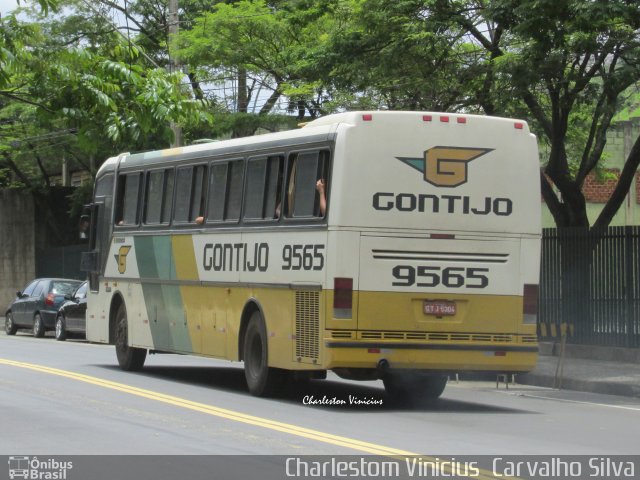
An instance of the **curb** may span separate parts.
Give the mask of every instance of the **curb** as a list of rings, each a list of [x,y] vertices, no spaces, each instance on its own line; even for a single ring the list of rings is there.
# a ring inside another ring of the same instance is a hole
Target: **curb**
[[[563,390],[568,390],[620,396],[635,397],[640,397],[640,385],[634,385],[608,381],[588,380],[583,380],[566,377],[562,378],[561,388],[558,389],[555,384],[555,376],[546,374],[532,372],[526,374],[516,375],[516,382],[523,385],[538,386]]]

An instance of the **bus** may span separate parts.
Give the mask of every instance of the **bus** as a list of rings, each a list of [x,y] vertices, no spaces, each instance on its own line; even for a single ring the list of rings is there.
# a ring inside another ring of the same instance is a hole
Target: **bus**
[[[249,393],[259,396],[271,395],[285,382],[325,378],[328,370],[345,379],[381,380],[389,397],[439,398],[450,375],[465,372],[507,374],[530,371],[537,362],[536,326],[541,233],[541,205],[537,143],[526,122],[511,119],[447,113],[368,111],[327,115],[294,130],[136,154],[125,153],[106,160],[97,173],[90,219],[90,249],[82,260],[89,277],[87,336],[89,341],[115,345],[117,360],[123,370],[141,370],[148,352],[188,354],[243,362]]]

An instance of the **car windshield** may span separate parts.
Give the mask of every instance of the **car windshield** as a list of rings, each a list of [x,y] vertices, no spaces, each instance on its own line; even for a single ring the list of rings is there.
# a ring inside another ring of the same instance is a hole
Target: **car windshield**
[[[79,298],[85,298],[86,296],[87,287],[87,283],[85,282],[78,287],[78,288],[74,294],[74,297]]]
[[[80,282],[58,281],[53,281],[49,292],[58,295],[69,295],[73,294],[80,284]]]

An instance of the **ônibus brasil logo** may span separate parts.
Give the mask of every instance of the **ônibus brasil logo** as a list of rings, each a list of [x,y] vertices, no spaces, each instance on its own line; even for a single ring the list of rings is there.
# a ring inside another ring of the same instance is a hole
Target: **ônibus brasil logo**
[[[494,149],[444,146],[436,146],[425,151],[422,158],[404,157],[395,157],[399,160],[424,174],[424,180],[436,186],[445,187],[457,187],[467,182],[468,170],[468,163],[477,158],[493,150]]]
[[[55,459],[49,458],[42,460],[35,456],[32,458],[28,456],[9,456],[8,462],[9,476],[11,480],[19,478],[30,480],[64,480],[68,479],[67,472],[73,468],[73,462],[69,461],[60,461]]]

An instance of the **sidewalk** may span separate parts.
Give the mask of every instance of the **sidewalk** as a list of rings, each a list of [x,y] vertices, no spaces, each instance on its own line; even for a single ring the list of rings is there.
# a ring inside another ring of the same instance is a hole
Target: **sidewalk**
[[[536,368],[530,373],[516,376],[516,381],[521,384],[616,395],[635,397],[640,397],[640,349],[627,349],[612,347],[588,347],[573,345],[566,345],[563,362],[559,355],[560,346],[549,343],[541,343],[539,358]]]

